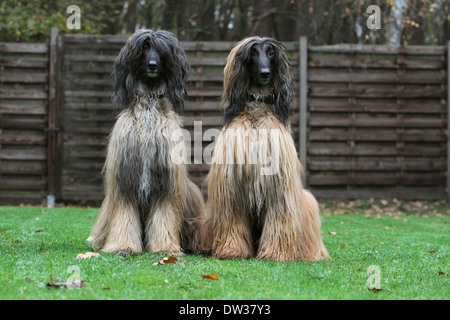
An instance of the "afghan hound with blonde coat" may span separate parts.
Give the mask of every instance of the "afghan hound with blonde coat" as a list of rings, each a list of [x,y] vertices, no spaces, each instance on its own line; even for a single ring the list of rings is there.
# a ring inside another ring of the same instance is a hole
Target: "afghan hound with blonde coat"
[[[224,91],[222,102],[225,109],[225,125],[216,141],[211,168],[206,180],[208,191],[206,233],[202,243],[204,249],[210,249],[215,258],[246,258],[253,257],[283,262],[299,260],[318,260],[330,257],[322,241],[318,203],[312,194],[301,186],[302,166],[298,158],[288,118],[292,103],[292,91],[289,72],[290,65],[283,44],[271,38],[249,37],[236,44],[227,58],[224,73]]]
[[[181,124],[180,115],[183,111],[185,98],[185,83],[190,66],[186,54],[173,34],[165,31],[139,30],[128,39],[115,61],[113,70],[114,86],[113,102],[121,111],[110,135],[106,160],[104,168],[106,195],[101,207],[99,216],[88,239],[94,248],[102,251],[121,255],[138,254],[144,251],[181,255],[187,252],[199,252],[200,232],[205,206],[201,191],[188,177],[185,161],[185,153],[184,144],[173,138],[173,133],[180,129]]]

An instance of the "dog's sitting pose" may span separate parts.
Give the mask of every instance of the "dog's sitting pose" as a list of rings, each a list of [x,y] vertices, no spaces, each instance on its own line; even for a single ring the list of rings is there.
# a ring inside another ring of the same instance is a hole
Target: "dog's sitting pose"
[[[222,100],[225,110],[225,125],[218,138],[215,146],[211,168],[206,180],[208,188],[208,220],[206,224],[208,232],[203,244],[205,249],[210,247],[215,258],[246,258],[253,257],[277,261],[316,260],[328,258],[328,253],[322,241],[318,203],[310,192],[303,189],[301,180],[302,166],[299,162],[288,118],[292,102],[292,92],[289,71],[289,64],[284,45],[271,38],[252,37],[243,40],[236,45],[229,54],[224,71],[224,92]]]
[[[122,110],[110,135],[106,160],[104,168],[106,193],[100,212],[89,239],[95,249],[120,255],[137,254],[146,251],[157,253],[163,252],[175,255],[181,255],[187,251],[197,252],[199,247],[202,216],[205,212],[205,204],[200,190],[188,177],[186,166],[184,161],[185,151],[173,138],[172,134],[180,129],[181,121],[179,115],[183,110],[185,97],[185,83],[189,69],[189,62],[184,51],[173,34],[165,31],[140,30],[130,37],[116,59],[113,70],[114,86],[113,103]],[[173,160],[174,155],[178,154],[180,159]]]

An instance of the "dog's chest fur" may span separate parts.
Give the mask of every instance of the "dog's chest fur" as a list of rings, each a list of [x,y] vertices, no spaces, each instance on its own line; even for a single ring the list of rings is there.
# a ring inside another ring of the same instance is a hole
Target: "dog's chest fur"
[[[180,128],[180,121],[178,115],[168,108],[165,99],[137,99],[133,107],[122,112],[113,131],[113,135],[117,132],[122,142],[117,144],[119,148],[117,158],[117,180],[122,193],[137,205],[142,214],[148,212],[155,202],[167,195],[173,188],[171,182],[176,167],[171,160],[171,151],[173,147],[171,136],[174,131]]]
[[[264,208],[266,199],[273,199],[282,194],[286,184],[287,177],[293,174],[300,175],[301,168],[290,129],[282,124],[267,107],[257,102],[250,102],[242,113],[233,120],[230,125],[223,129],[215,147],[213,163],[219,165],[227,172],[224,176],[231,181],[227,183],[235,189],[236,196],[245,194],[249,210],[259,212]]]

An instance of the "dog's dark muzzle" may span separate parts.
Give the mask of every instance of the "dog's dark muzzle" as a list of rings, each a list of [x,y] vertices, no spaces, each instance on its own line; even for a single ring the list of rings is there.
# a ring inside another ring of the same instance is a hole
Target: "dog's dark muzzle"
[[[264,82],[269,82],[271,79],[271,74],[270,69],[266,68],[261,68],[260,71],[260,79]]]
[[[147,66],[146,70],[148,75],[151,76],[156,76],[158,74],[159,68],[158,63],[155,61],[150,61]]]

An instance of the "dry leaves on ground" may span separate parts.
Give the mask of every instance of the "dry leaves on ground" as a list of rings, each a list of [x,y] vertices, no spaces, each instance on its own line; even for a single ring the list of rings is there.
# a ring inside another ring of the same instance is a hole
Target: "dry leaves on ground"
[[[218,280],[219,278],[217,274],[218,273],[214,273],[210,275],[206,274],[204,274],[201,276],[205,279],[214,280]]]
[[[153,266],[169,264],[174,263],[175,263],[179,260],[177,258],[173,256],[169,256],[164,258],[158,262],[156,262],[152,264]]]
[[[444,200],[440,201],[410,201],[394,199],[376,199],[373,198],[365,200],[362,199],[350,201],[334,201],[320,205],[322,213],[334,215],[335,214],[358,213],[365,213],[368,217],[379,214],[386,214],[394,216],[407,212],[419,214],[429,214],[439,216],[441,216],[446,213],[450,214],[450,204]]]
[[[87,252],[84,254],[78,254],[76,257],[77,260],[83,259],[87,259],[93,257],[99,257],[100,255],[101,254],[91,252]]]

